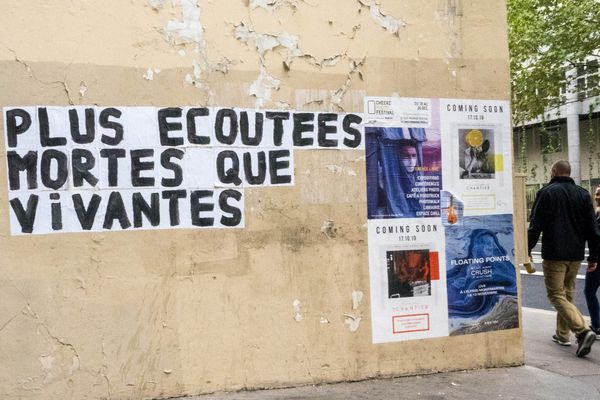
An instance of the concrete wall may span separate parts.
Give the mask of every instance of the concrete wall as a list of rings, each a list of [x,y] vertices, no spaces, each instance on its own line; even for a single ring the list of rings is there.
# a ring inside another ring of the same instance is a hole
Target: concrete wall
[[[5,151],[0,158],[0,326],[0,398],[8,399],[139,399],[251,388],[284,386],[518,364],[523,360],[521,329],[381,345],[372,345],[369,312],[364,152],[304,150],[295,152],[295,186],[246,190],[246,229],[237,230],[186,230],[10,236]],[[107,0],[100,2],[58,0],[9,2],[0,15],[0,105],[149,105],[166,106],[211,105],[361,112],[364,95],[509,99],[509,81],[505,1],[490,0],[381,1],[379,6],[368,0],[327,1],[215,1]],[[348,312],[362,320],[355,332],[345,323]],[[363,292],[363,302],[353,310],[352,292]]]

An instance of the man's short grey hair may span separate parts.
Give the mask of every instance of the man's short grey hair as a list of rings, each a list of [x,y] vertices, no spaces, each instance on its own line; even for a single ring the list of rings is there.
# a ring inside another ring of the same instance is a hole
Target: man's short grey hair
[[[560,160],[555,162],[552,166],[551,170],[553,175],[556,176],[570,176],[571,172],[571,168],[570,163],[566,160]]]

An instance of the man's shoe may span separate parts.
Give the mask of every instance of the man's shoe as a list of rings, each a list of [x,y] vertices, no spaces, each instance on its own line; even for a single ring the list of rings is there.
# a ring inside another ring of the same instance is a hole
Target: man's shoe
[[[566,341],[561,339],[556,335],[553,335],[552,337],[552,341],[562,346],[571,346],[571,342],[567,340]]]
[[[591,330],[586,330],[577,336],[578,343],[578,347],[576,353],[577,357],[582,357],[586,356],[590,352],[592,345],[596,339],[596,334]]]
[[[594,327],[590,325],[589,327],[591,331],[592,330],[596,335],[596,340],[600,340],[600,328],[594,328]]]

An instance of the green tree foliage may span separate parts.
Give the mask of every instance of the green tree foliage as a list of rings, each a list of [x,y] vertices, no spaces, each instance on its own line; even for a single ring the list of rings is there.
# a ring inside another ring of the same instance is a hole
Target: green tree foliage
[[[534,118],[542,114],[545,109],[558,105],[561,86],[566,88],[565,71],[575,67],[582,71],[590,59],[600,48],[600,0],[507,0],[508,8],[509,42],[513,100],[513,119],[517,123]],[[597,69],[598,58],[594,63]]]

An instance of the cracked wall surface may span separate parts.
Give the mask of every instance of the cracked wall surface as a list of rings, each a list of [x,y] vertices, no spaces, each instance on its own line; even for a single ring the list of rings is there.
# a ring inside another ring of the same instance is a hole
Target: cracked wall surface
[[[128,399],[161,398],[219,391],[297,385],[521,363],[520,330],[379,345],[371,345],[364,151],[295,151],[295,186],[246,190],[245,229],[211,231],[179,230],[10,237],[5,148],[0,154],[0,359],[0,399]],[[317,0],[243,0],[226,2],[203,0],[146,0],[87,2],[60,0],[52,2],[12,2],[0,16],[0,103],[4,106],[34,105],[217,106],[362,113],[364,96],[387,96],[509,99],[505,1],[436,0],[432,1],[352,0],[337,2]]]

